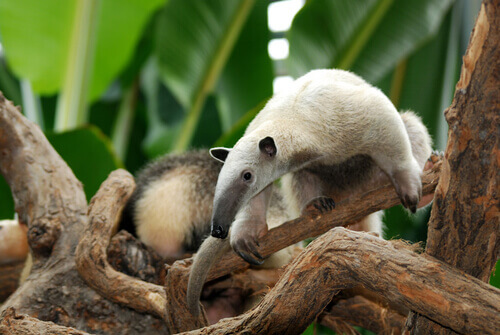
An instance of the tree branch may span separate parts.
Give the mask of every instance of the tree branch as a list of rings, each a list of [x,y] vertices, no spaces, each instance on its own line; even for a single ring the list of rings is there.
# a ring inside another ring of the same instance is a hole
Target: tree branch
[[[28,315],[16,314],[15,309],[11,307],[1,313],[0,318],[0,334],[21,335],[37,335],[41,334],[48,335],[89,335],[91,334],[70,327],[66,327],[58,325],[52,322],[41,321]]]
[[[500,49],[497,44],[500,39],[500,0],[484,0],[471,36],[452,104],[445,112],[449,127],[448,140],[442,174],[436,192],[429,225],[426,253],[444,261],[482,280],[487,282],[494,267],[500,256],[500,241],[499,198],[498,187],[500,183],[498,137],[500,98],[498,90],[500,86]],[[422,317],[410,315],[412,334],[447,334],[452,333]]]
[[[46,258],[50,253],[72,254],[78,242],[78,231],[82,231],[86,224],[86,212],[87,204],[81,182],[77,180],[72,171],[52,147],[38,127],[32,123],[25,120],[17,108],[0,93],[0,170],[10,187],[14,198],[16,209],[20,221],[28,226],[28,240],[36,263],[39,258]],[[77,232],[73,234],[61,234],[62,229]]]
[[[311,237],[315,237],[324,233],[333,227],[346,226],[357,221],[374,212],[392,207],[401,203],[392,185],[386,184],[376,189],[356,197],[345,200],[336,205],[336,209],[331,211],[323,211],[316,208],[317,203],[313,201],[306,209],[301,217],[283,224],[270,230],[260,243],[259,251],[265,258],[277,251]],[[169,269],[166,281],[167,303],[166,311],[171,314],[167,319],[169,330],[174,333],[206,326],[207,322],[201,317],[194,321],[186,305],[186,297],[187,285],[192,259],[186,259],[174,263]],[[219,278],[232,272],[248,268],[248,264],[232,252],[223,257],[219,263],[211,269],[207,281]],[[433,167],[429,170],[425,171],[422,179],[424,195],[433,193],[438,181],[441,165],[441,158],[434,155],[435,162]]]
[[[0,307],[0,312],[12,307],[22,313],[34,316],[40,320],[53,321],[65,326],[77,326],[84,331],[137,334],[157,334],[165,332],[165,327],[161,319],[120,306],[100,296],[85,284],[76,270],[75,257],[75,249],[87,223],[87,205],[81,183],[76,179],[71,170],[52,147],[38,127],[22,116],[17,108],[0,93],[0,170],[11,187],[20,221],[28,225],[28,241],[35,257],[35,261],[30,276]],[[4,326],[9,327],[6,333],[14,332],[15,323],[7,322]],[[0,314],[2,320],[6,314]]]
[[[121,212],[133,191],[135,184],[133,177],[124,170],[117,170],[112,172],[108,178],[101,186],[89,205],[89,213],[90,223],[78,246],[75,257],[78,271],[87,284],[109,300],[116,302],[140,312],[150,313],[158,317],[163,317],[165,305],[165,295],[163,287],[142,281],[114,270],[107,261],[107,248],[113,232],[119,221]]]
[[[236,333],[257,334],[300,334],[326,306],[338,291],[360,284],[372,291],[385,295],[388,300],[396,302],[414,310],[460,333],[498,334],[500,330],[500,290],[461,272],[446,264],[427,256],[418,255],[397,243],[392,243],[365,233],[354,232],[341,228],[335,228],[314,241],[289,265],[277,284],[266,296],[258,307],[238,317],[223,320],[212,326],[185,333],[189,334],[232,334]]]

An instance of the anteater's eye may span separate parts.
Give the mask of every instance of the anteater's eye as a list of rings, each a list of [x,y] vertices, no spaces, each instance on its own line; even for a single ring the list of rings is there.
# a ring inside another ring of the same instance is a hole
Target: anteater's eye
[[[249,172],[244,172],[242,176],[244,181],[249,182],[247,181],[251,181],[252,177],[252,174]]]

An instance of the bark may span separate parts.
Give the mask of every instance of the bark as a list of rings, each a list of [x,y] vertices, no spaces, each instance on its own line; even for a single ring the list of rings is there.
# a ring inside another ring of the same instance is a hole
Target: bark
[[[86,199],[80,183],[67,165],[54,150],[38,127],[24,118],[15,106],[0,93],[0,171],[4,176],[12,191],[19,220],[28,226],[28,240],[34,259],[34,266],[30,275],[22,286],[18,288],[0,308],[0,312],[12,306],[19,312],[46,321],[51,321],[60,325],[76,327],[82,330],[97,333],[112,333],[147,334],[165,333],[165,327],[161,319],[140,313],[112,302],[102,297],[87,285],[81,278],[76,269],[75,258],[75,249],[88,223]]]
[[[369,234],[350,231],[343,228],[335,228],[314,241],[288,267],[276,285],[265,297],[258,307],[238,317],[223,320],[212,326],[185,333],[186,334],[301,334],[331,300],[332,296],[342,289],[350,288],[359,284],[370,290],[384,295],[388,299],[427,316],[460,333],[495,334],[500,333],[500,290],[495,288],[440,261],[424,255],[419,255],[398,243],[392,243],[373,236]]]
[[[16,313],[14,308],[10,307],[2,312],[0,316],[0,334],[23,335],[37,335],[41,334],[48,335],[62,335],[66,334],[71,335],[89,335],[91,334],[69,327],[59,326],[52,322],[41,321],[27,315],[21,315]]]
[[[164,285],[166,273],[166,267],[164,261],[153,249],[148,247],[134,237],[126,231],[122,230],[112,237],[110,244],[107,249],[108,261],[111,266],[118,271],[150,283],[155,284]]]
[[[76,252],[76,261],[78,271],[87,284],[103,296],[111,301],[119,303],[140,312],[149,313],[161,318],[165,312],[165,293],[162,286],[151,284],[126,275],[117,271],[110,266],[107,260],[107,248],[112,234],[116,229],[123,209],[135,186],[134,177],[124,170],[115,170],[101,186],[89,205],[89,215],[90,223],[80,242]]]
[[[337,204],[335,210],[325,207],[321,198],[311,202],[305,210],[302,216],[270,230],[260,243],[259,253],[266,257],[279,250],[308,238],[320,235],[332,228],[340,226],[347,226],[376,211],[392,207],[401,203],[392,185],[386,184],[359,197],[346,200]],[[186,306],[186,297],[187,285],[192,259],[186,259],[174,263],[169,269],[166,280],[167,304],[166,311],[172,315],[166,314],[167,325],[171,333],[175,333],[206,326],[208,323],[202,315],[195,321]],[[211,270],[206,281],[213,280],[239,270],[245,269],[250,266],[233,252],[223,257]],[[434,156],[435,162],[434,167],[424,172],[423,179],[423,195],[432,194],[438,182],[441,165],[440,157]]]
[[[435,195],[429,226],[426,253],[446,262],[469,274],[487,282],[500,256],[500,231],[498,186],[500,182],[499,136],[500,104],[500,49],[497,44],[500,39],[500,0],[485,0],[482,4],[464,59],[460,79],[457,84],[454,99],[451,105],[444,113],[449,125],[448,139],[442,173]],[[410,315],[410,327],[413,334],[448,334],[452,333],[424,317]]]
[[[357,295],[346,299],[339,300],[327,311],[323,313],[318,317],[318,321],[322,324],[332,329],[338,333],[344,333],[345,324],[358,326],[371,331],[377,334],[387,334],[396,335],[401,334],[406,318],[402,315],[386,307],[384,307],[362,296]]]

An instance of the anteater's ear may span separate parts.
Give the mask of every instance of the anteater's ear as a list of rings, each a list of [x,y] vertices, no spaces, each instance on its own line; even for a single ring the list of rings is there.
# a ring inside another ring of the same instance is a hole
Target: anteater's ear
[[[273,157],[277,154],[277,149],[274,141],[272,137],[267,137],[261,140],[260,139],[259,145],[260,151],[264,154],[269,157]]]
[[[210,154],[212,157],[213,158],[223,163],[224,163],[227,157],[231,150],[232,149],[221,147],[217,147],[209,150]]]

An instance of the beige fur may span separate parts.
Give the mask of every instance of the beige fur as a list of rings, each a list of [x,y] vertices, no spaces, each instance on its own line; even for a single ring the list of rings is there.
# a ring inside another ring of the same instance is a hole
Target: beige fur
[[[199,168],[186,167],[182,169],[178,169],[171,171],[152,183],[145,191],[142,198],[137,201],[135,212],[135,222],[137,222],[137,233],[140,239],[147,245],[155,249],[161,256],[173,258],[183,256],[182,243],[191,243],[191,237],[185,229],[196,222],[207,222],[206,213],[212,212],[212,204],[208,201],[197,201],[198,195],[192,183],[192,176],[202,175],[204,171]]]

